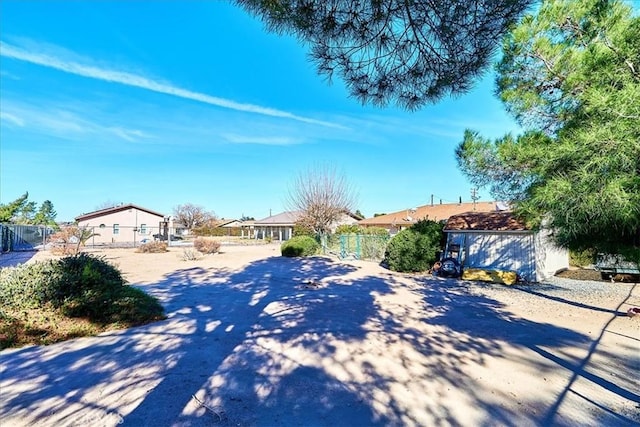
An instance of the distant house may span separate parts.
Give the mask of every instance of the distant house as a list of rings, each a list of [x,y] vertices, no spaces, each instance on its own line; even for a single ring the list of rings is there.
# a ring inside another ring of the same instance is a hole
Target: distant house
[[[91,243],[96,244],[123,243],[129,243],[139,242],[145,239],[153,239],[153,235],[160,232],[161,223],[165,220],[164,215],[146,208],[132,204],[126,204],[83,214],[75,218],[78,226],[87,228],[97,235],[92,238]]]
[[[245,237],[244,235],[245,229],[250,231],[249,224],[246,224],[245,222],[235,219],[223,219],[225,218],[215,221],[215,227],[221,229],[223,233],[218,233],[214,235],[221,236],[236,236]],[[251,238],[250,232],[249,232],[247,237]],[[250,221],[251,225],[254,222]]]
[[[506,210],[507,207],[502,203],[498,202],[477,202],[475,203],[461,203],[433,204],[416,207],[361,220],[358,224],[365,227],[381,227],[387,229],[390,234],[394,234],[413,225],[419,220],[428,219],[434,221],[445,221],[451,216],[471,211],[478,212],[490,212],[502,210]]]
[[[510,212],[468,212],[451,216],[447,221],[444,230],[447,235],[447,242],[444,256],[452,255],[465,268],[514,271],[523,279],[530,282],[539,282],[545,280],[561,270],[568,268],[569,264],[568,251],[557,247],[551,240],[548,230],[534,231],[530,229]]]
[[[254,221],[254,239],[263,239],[270,238],[274,240],[284,241],[290,239],[293,235],[293,229],[296,222],[300,216],[300,212],[294,211],[287,211],[264,218],[263,219]]]
[[[301,214],[299,211],[287,211],[259,220],[253,222],[254,232],[253,238],[260,239],[270,238],[274,240],[284,241],[293,237],[293,229]],[[345,213],[331,227],[333,232],[339,225],[350,224],[356,224],[360,218],[352,214]]]

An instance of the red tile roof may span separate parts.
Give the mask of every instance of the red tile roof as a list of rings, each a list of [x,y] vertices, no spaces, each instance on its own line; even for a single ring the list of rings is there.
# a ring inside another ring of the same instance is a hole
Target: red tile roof
[[[368,218],[360,221],[357,223],[364,226],[378,226],[388,228],[394,226],[409,226],[416,223],[418,220],[425,219],[436,221],[446,220],[453,215],[471,211],[474,211],[474,203],[455,203],[453,204],[443,204],[425,205],[412,209],[408,209],[372,218]],[[475,212],[488,212],[497,211],[496,202],[475,202]]]
[[[468,212],[452,216],[448,219],[444,228],[445,231],[529,231],[529,229],[523,221],[515,217],[512,212]]]

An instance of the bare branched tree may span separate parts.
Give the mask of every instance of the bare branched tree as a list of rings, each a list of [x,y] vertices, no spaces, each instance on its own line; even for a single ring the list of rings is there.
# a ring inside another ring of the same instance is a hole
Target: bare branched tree
[[[297,177],[289,191],[288,204],[290,209],[301,212],[299,224],[312,229],[317,234],[329,233],[332,225],[343,215],[352,211],[356,202],[356,193],[343,174],[337,173],[335,169],[329,167],[317,166],[304,171]]]
[[[206,211],[202,206],[195,205],[190,203],[185,203],[187,204],[175,206],[173,212],[175,221],[184,225],[187,229],[192,230],[193,228],[203,226],[216,218],[215,213]]]
[[[364,103],[382,106],[392,103],[413,110],[434,102],[449,94],[460,94],[471,90],[474,80],[487,70],[503,36],[509,28],[527,8],[533,4],[535,0],[234,0],[241,6],[264,21],[268,29],[277,33],[293,34],[310,48],[310,58],[315,62],[319,73],[329,78],[336,73],[345,83],[351,95]]]

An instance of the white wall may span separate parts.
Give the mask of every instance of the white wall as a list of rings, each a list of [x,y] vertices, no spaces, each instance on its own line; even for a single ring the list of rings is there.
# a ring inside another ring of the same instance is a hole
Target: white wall
[[[554,275],[559,271],[564,270],[569,268],[569,254],[568,250],[556,246],[553,242],[549,230],[543,230],[536,234],[536,270],[538,281],[543,281]]]
[[[463,267],[516,271],[520,277],[529,282],[537,282],[545,280],[554,275],[557,271],[568,268],[568,251],[557,247],[551,242],[548,232],[538,233],[529,232],[525,233],[492,232],[470,232],[466,233],[450,233],[449,241],[459,243],[464,250]]]

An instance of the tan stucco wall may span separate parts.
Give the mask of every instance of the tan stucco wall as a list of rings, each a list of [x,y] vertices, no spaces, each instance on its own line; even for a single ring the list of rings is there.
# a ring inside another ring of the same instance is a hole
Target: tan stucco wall
[[[163,220],[162,216],[155,215],[135,208],[130,208],[126,210],[108,214],[88,220],[78,222],[79,227],[85,227],[92,228],[94,233],[100,234],[92,238],[88,243],[93,243],[97,244],[106,243],[113,243],[134,242],[134,234],[135,236],[135,241],[139,242],[144,239],[153,239],[152,235],[159,232],[159,223]],[[119,224],[119,233],[114,233],[114,224]],[[146,225],[146,232],[141,232],[142,225]],[[104,224],[104,228],[99,226]],[[138,229],[135,233],[133,229]]]

